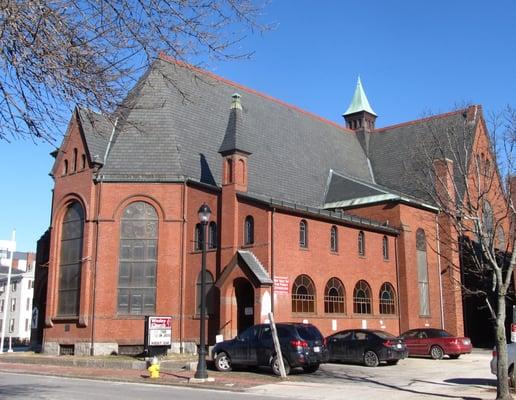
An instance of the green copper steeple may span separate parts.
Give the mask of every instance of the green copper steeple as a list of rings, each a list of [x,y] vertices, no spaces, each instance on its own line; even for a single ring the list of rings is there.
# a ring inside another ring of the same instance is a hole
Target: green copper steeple
[[[364,111],[376,116],[378,115],[372,110],[364,90],[362,86],[361,80],[359,75],[358,79],[357,84],[351,103],[346,111],[343,116]]]

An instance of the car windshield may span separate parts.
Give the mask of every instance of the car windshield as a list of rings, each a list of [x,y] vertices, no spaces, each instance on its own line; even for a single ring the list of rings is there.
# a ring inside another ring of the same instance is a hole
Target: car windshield
[[[373,331],[373,333],[380,337],[382,339],[395,339],[396,337],[388,332],[382,331]]]
[[[305,340],[321,340],[322,336],[318,329],[313,326],[297,326],[297,330],[299,334],[300,337]]]

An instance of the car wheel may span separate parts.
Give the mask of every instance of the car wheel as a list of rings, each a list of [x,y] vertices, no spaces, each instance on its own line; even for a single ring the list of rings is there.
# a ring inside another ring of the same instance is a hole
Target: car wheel
[[[509,386],[515,388],[516,386],[516,373],[514,367],[514,365],[511,365],[508,372]]]
[[[450,359],[458,359],[460,356],[460,354],[451,354],[453,355],[449,355]]]
[[[316,372],[319,368],[319,364],[317,363],[318,364],[313,364],[306,366],[303,367],[303,370],[308,373],[312,373]]]
[[[394,365],[398,364],[399,360],[389,360],[388,362],[387,360],[387,365]]]
[[[274,356],[271,362],[271,366],[274,374],[278,376],[281,376],[280,366],[279,362],[279,358],[276,356]],[[283,362],[286,376],[287,375],[289,375],[290,371],[290,366],[288,362],[285,358],[283,358]]]
[[[443,358],[444,354],[444,353],[441,347],[435,345],[431,347],[430,352],[431,357],[436,360],[440,360]]]
[[[371,351],[367,351],[364,355],[364,364],[369,367],[377,367],[379,364],[379,360],[377,354],[373,351],[369,350]]]
[[[221,352],[216,355],[215,362],[215,366],[217,370],[223,372],[227,372],[232,370],[232,367],[231,360],[227,353],[223,352]]]

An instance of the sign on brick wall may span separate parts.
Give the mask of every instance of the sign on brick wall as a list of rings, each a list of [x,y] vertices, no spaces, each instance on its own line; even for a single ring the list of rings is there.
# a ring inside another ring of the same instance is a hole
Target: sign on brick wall
[[[290,285],[289,282],[289,277],[276,277],[278,276],[274,277],[274,293],[281,294],[288,294]]]

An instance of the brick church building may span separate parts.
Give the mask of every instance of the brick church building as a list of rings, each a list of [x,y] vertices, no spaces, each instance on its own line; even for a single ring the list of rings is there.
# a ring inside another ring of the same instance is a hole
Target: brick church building
[[[42,303],[42,347],[47,353],[105,354],[130,352],[144,344],[144,315],[172,316],[173,351],[194,351],[199,339],[200,283],[202,234],[197,211],[204,202],[213,210],[207,230],[207,340],[211,345],[219,334],[228,339],[253,323],[264,322],[272,310],[276,321],[305,321],[315,324],[326,335],[345,328],[360,327],[383,329],[396,334],[413,327],[442,327],[455,334],[464,334],[463,303],[460,288],[448,275],[461,272],[445,270],[445,256],[438,257],[439,211],[418,188],[418,175],[433,175],[408,168],[414,137],[429,133],[429,122],[470,127],[472,152],[487,147],[488,140],[481,108],[477,106],[385,128],[375,128],[376,116],[359,81],[342,125],[324,119],[253,90],[161,55],[129,94],[116,116],[107,117],[81,109],[75,110],[51,172],[55,182],[46,260],[43,264],[48,285]],[[442,166],[451,160],[435,160],[435,173],[448,182],[454,178]]]

